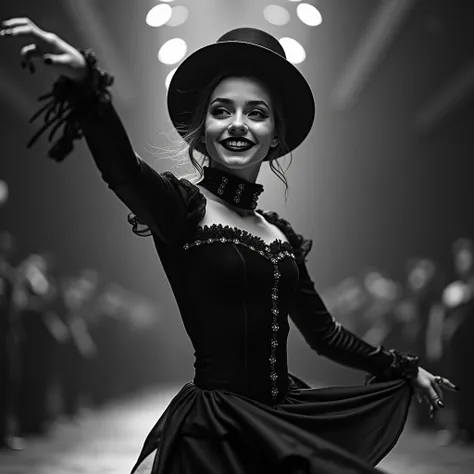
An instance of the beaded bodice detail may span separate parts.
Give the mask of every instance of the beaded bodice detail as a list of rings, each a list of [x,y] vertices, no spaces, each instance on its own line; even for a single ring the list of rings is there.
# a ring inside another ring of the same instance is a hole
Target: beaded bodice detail
[[[218,242],[224,243],[228,242],[244,246],[259,253],[262,256],[267,257],[281,253],[294,258],[291,245],[287,242],[277,239],[268,244],[261,238],[243,229],[231,226],[219,224],[211,224],[213,225],[198,226],[193,241],[182,245],[185,250],[191,247]]]
[[[273,284],[271,292],[269,296],[269,310],[272,314],[271,325],[271,338],[269,342],[269,375],[271,382],[271,396],[274,401],[279,396],[279,390],[277,386],[278,375],[276,369],[277,360],[276,351],[278,346],[279,316],[280,312],[279,305],[279,284],[281,275],[279,267],[279,262],[286,258],[295,258],[291,245],[287,242],[277,239],[268,244],[263,239],[237,227],[225,226],[221,224],[213,224],[213,225],[198,226],[194,239],[190,242],[184,244],[182,249],[187,250],[192,248],[216,243],[231,244],[245,247],[257,253],[272,263],[273,267]]]

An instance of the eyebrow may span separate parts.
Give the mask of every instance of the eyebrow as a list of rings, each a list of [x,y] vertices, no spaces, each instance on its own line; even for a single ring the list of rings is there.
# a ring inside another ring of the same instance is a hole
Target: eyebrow
[[[258,105],[262,105],[266,107],[270,110],[269,106],[265,101],[261,100],[252,100],[246,102],[247,105],[251,105],[253,106]],[[214,104],[215,102],[219,102],[229,104],[233,104],[234,102],[233,100],[226,98],[222,98],[218,97],[212,101],[210,105]]]

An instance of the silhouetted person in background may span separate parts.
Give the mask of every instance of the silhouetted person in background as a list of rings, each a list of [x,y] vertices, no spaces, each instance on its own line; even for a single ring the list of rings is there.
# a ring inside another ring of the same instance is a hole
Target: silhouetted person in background
[[[454,267],[457,279],[447,286],[444,292],[443,299],[446,309],[446,317],[444,331],[447,356],[449,358],[450,372],[453,377],[462,377],[463,383],[459,397],[454,397],[454,407],[455,413],[451,436],[452,442],[457,440],[470,443],[474,442],[474,244],[472,239],[463,239],[456,240],[453,246]]]
[[[70,417],[78,416],[86,390],[86,370],[90,368],[86,361],[93,359],[96,353],[96,346],[91,337],[87,323],[87,312],[93,310],[91,303],[95,295],[97,284],[97,275],[92,271],[84,272],[78,277],[72,277],[62,280],[62,290],[64,302],[64,319],[69,335],[60,347],[59,374],[60,385],[63,405],[63,413]]]
[[[440,272],[434,261],[428,258],[417,258],[409,261],[407,267],[407,276],[405,289],[398,309],[400,317],[399,321],[404,326],[401,334],[407,345],[406,350],[419,354],[421,363],[431,371],[438,370],[440,367],[434,363],[433,357],[428,357],[429,348],[435,341],[429,340],[429,336],[433,337],[428,330],[430,323],[440,311],[442,294],[442,285]],[[414,424],[418,428],[435,428],[435,422],[420,404],[412,404],[412,411]]]
[[[64,325],[60,321],[54,308],[55,299],[57,295],[57,289],[50,273],[50,262],[47,256],[32,254],[18,267],[18,280],[16,288],[16,301],[19,307],[22,337],[21,344],[21,371],[22,375],[19,393],[20,428],[24,435],[44,433],[51,418],[48,396],[52,386],[55,367],[55,356],[59,344],[66,336]]]
[[[15,245],[13,236],[5,231],[0,231],[0,448],[20,449],[21,445],[18,438],[14,435],[12,425],[17,421],[14,399],[16,394],[19,379],[18,326],[14,304],[13,291],[14,293],[15,272],[9,263]]]

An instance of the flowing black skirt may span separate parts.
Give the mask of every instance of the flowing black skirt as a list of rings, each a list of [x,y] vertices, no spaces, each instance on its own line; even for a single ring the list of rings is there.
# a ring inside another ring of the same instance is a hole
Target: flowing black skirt
[[[148,436],[138,460],[132,472],[152,474],[254,474],[267,472],[278,473],[305,472],[313,474],[356,474],[381,472],[374,467],[394,446],[403,430],[412,396],[412,387],[404,380],[399,380],[362,386],[313,389],[294,376],[290,376],[290,390],[283,403],[275,406],[266,405],[232,392],[200,389],[192,382],[186,384],[173,399]]]

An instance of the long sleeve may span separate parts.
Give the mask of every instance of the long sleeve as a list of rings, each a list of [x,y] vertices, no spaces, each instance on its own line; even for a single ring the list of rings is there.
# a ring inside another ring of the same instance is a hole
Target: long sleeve
[[[89,65],[89,76],[78,84],[62,77],[54,84],[53,91],[39,99],[52,99],[32,118],[35,119],[43,113],[45,124],[30,142],[29,147],[48,127],[52,128],[49,138],[51,142],[60,125],[64,125],[62,135],[51,148],[49,156],[57,161],[62,161],[73,150],[73,141],[85,137],[87,143],[97,167],[108,186],[133,213],[129,219],[138,235],[154,235],[163,243],[171,243],[177,240],[189,223],[189,213],[202,206],[202,197],[198,195],[198,189],[185,180],[179,180],[171,172],[158,173],[137,156],[133,149],[126,131],[113,105],[108,88],[112,83],[112,77],[98,68],[95,58],[89,53],[84,53]]]
[[[133,213],[140,223],[148,227],[161,241],[169,243],[178,238],[186,224],[187,210],[189,200],[177,179],[170,173],[159,174],[136,155],[121,121],[112,104],[108,103],[99,108],[92,106],[83,106],[81,111],[80,120],[82,130],[96,165],[108,186]]]
[[[393,355],[381,347],[375,347],[367,343],[345,328],[330,315],[318,293],[308,271],[304,258],[298,262],[299,282],[290,312],[291,318],[311,348],[320,354],[338,363],[376,375],[382,373],[389,368],[393,361]]]
[[[289,315],[311,348],[320,354],[343,365],[368,372],[374,376],[371,380],[386,380],[399,377],[410,378],[416,376],[418,369],[418,357],[401,353],[394,350],[386,350],[381,346],[375,347],[367,343],[345,328],[331,316],[318,293],[308,271],[306,264],[306,258],[312,247],[312,241],[295,232],[290,223],[274,212],[261,211],[265,218],[271,223],[277,226],[286,236],[293,249],[299,275],[298,285],[289,310]]]

